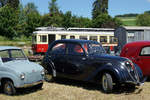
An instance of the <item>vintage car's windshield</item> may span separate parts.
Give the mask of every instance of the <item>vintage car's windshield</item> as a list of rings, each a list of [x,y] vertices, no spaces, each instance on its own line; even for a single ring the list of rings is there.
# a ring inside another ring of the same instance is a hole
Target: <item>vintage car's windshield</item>
[[[89,46],[89,52],[87,53],[92,54],[100,54],[107,53],[105,51],[101,45],[102,44],[94,43],[90,43]]]
[[[14,49],[10,50],[4,50],[0,51],[0,56],[3,62],[6,62],[14,60],[23,60],[27,59],[21,49]]]

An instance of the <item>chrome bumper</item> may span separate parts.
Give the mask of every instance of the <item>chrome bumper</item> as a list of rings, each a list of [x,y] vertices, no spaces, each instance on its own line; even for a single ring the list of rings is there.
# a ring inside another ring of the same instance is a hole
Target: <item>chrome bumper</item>
[[[140,82],[127,81],[125,82],[127,83],[134,84],[138,86],[140,86],[144,85],[144,83],[147,79],[147,77],[144,77],[142,81]]]
[[[30,87],[43,83],[43,80],[33,83],[29,84],[25,84],[22,86],[16,87],[19,88],[25,88]]]

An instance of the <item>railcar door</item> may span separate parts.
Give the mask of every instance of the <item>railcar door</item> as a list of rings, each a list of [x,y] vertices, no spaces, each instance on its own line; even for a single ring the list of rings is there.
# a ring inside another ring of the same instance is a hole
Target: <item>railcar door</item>
[[[56,35],[48,35],[48,42],[49,44],[53,42],[54,40],[55,42]]]

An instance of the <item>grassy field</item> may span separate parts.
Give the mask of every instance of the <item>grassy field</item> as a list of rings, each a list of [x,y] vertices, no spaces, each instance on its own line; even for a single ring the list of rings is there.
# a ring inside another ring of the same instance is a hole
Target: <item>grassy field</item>
[[[107,94],[103,93],[100,86],[98,85],[88,83],[78,82],[69,81],[63,80],[59,81],[57,80],[56,82],[50,83],[45,82],[42,90],[36,90],[30,89],[25,91],[24,93],[22,89],[16,96],[7,96],[1,93],[0,94],[0,100],[149,100],[150,88],[150,83],[148,82],[147,82],[142,86],[135,89],[124,87],[119,88],[121,89],[116,90],[112,93],[111,94]]]
[[[22,48],[27,56],[29,56],[28,52],[31,48],[31,39],[23,38],[18,39],[14,40],[10,40],[4,37],[0,36],[0,46],[16,46]]]
[[[128,26],[136,26],[136,17],[118,17],[123,23],[123,25]]]
[[[31,46],[31,40],[29,37],[29,39],[22,37],[18,39],[12,40],[9,39],[4,37],[0,36],[0,46],[16,46],[23,47],[24,45],[29,46]]]

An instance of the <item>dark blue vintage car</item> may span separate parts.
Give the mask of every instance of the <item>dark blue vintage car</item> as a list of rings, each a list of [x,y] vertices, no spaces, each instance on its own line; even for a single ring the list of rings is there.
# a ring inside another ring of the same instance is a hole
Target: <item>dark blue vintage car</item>
[[[114,85],[119,85],[129,83],[133,85],[133,86],[140,85],[144,82],[143,79],[143,75],[139,67],[131,62],[129,59],[115,56],[111,56],[107,54],[100,43],[94,41],[84,40],[57,40],[50,44],[49,48],[42,62],[42,64],[46,71],[47,75],[46,74],[46,79],[47,81],[51,81],[53,77],[60,77],[78,80],[81,80],[90,82],[101,83],[102,85],[102,89],[106,92],[110,92],[114,89]]]

